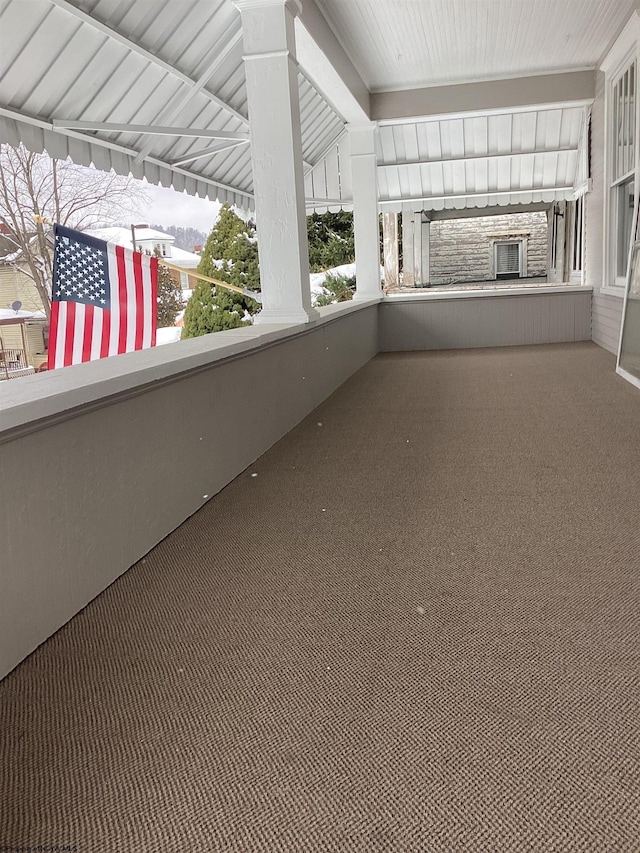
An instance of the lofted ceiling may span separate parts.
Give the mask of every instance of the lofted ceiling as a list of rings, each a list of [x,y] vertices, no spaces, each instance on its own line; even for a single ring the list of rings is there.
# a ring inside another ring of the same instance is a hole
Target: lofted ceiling
[[[381,119],[377,132],[379,197],[384,206],[420,202],[428,209],[549,201],[570,196],[581,176],[588,97],[556,98],[558,78],[536,76],[595,67],[636,6],[635,0],[304,0],[296,31],[299,65],[298,81],[306,193],[310,210],[349,206],[351,198],[347,121],[368,121],[371,114]],[[229,0],[0,0],[0,140],[116,172],[253,209],[253,192],[250,140],[240,12]],[[401,99],[452,107],[451,84],[511,78],[509,104],[475,109],[475,86],[466,86],[467,103],[456,116],[426,109],[408,114],[397,111]],[[553,97],[530,100],[531,79],[540,91],[544,79]],[[393,118],[374,111],[374,99],[385,99]]]
[[[28,147],[61,158],[69,156],[76,162],[122,173],[235,204],[246,209],[254,207],[240,12],[227,0],[0,0],[0,140],[16,145],[21,141]],[[343,129],[343,121],[301,72],[298,79],[303,137],[303,156],[309,169]]]
[[[636,6],[635,0],[392,0],[317,0],[333,31],[359,72],[370,91],[374,92],[549,73],[561,70],[594,68],[611,42],[623,27]]]

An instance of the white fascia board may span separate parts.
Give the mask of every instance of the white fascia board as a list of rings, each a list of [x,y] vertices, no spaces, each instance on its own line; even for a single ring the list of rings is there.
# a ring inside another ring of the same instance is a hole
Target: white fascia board
[[[591,103],[595,97],[595,70],[582,70],[562,73],[458,84],[374,93],[370,97],[372,121],[395,121],[410,118],[444,116],[455,114],[497,112],[560,105],[573,106]]]
[[[314,0],[303,0],[301,14],[295,21],[296,54],[299,65],[308,78],[339,115],[348,123],[357,124],[370,122],[370,92],[361,77],[337,39]]]
[[[640,14],[636,9],[631,17],[613,44],[608,50],[599,67],[608,76],[615,72],[620,64],[623,63],[627,56],[635,50],[640,39]]]

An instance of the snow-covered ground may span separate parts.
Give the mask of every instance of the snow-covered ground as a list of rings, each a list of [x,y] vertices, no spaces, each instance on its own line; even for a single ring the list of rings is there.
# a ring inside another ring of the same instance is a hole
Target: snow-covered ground
[[[173,343],[180,340],[182,332],[182,327],[172,326],[174,327],[164,327],[156,329],[156,346]]]
[[[311,274],[310,278],[312,301],[314,305],[317,297],[327,292],[323,286],[325,280],[328,275],[350,277],[355,276],[356,272],[356,267],[355,263],[341,265],[321,272]]]

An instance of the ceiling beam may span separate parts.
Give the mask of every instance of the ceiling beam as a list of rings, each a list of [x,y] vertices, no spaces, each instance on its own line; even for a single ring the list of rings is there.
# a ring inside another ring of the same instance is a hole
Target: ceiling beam
[[[582,105],[592,102],[595,97],[595,70],[588,70],[478,82],[374,93],[370,95],[371,119],[379,121],[390,121],[421,117],[449,117],[454,114],[508,111],[516,109],[557,105]]]
[[[443,220],[467,218],[474,218],[480,216],[492,216],[522,213],[541,212],[549,210],[553,202],[538,202],[527,204],[509,204],[502,206],[493,206],[482,208],[448,209],[428,211],[428,218],[430,222]]]
[[[392,168],[402,166],[414,166],[449,163],[462,163],[472,161],[519,157],[534,155],[554,154],[563,153],[575,153],[579,150],[574,146],[567,146],[551,149],[537,149],[525,151],[519,151],[485,154],[477,154],[458,157],[451,157],[431,159],[378,163],[378,168]]]
[[[416,202],[420,203],[435,202],[443,202],[454,200],[478,197],[501,197],[525,194],[542,193],[567,193],[566,198],[572,198],[574,190],[572,186],[552,186],[550,187],[525,187],[509,190],[492,190],[454,193],[446,195],[430,196],[421,196],[414,199],[407,197],[380,200],[379,204],[383,206],[405,202],[409,203]]]
[[[206,148],[198,150],[190,154],[186,154],[174,160],[170,161],[172,167],[194,162],[196,160],[212,156],[231,149],[246,143],[242,141],[233,140],[228,142],[222,141],[218,143],[213,143]]]
[[[164,69],[167,73],[176,78],[190,87],[198,86],[198,81],[194,80],[174,67],[174,66],[158,57],[143,47],[74,5],[67,0],[48,0],[54,5],[97,30],[158,67]],[[248,126],[248,119],[233,107],[201,86],[199,90],[210,101],[242,122],[244,126]]]
[[[298,62],[305,74],[336,112],[347,122],[357,124],[369,122],[369,92],[360,75],[337,39],[317,5],[316,0],[302,0],[300,13],[295,22],[296,54]]]
[[[177,127],[129,124],[125,123],[115,123],[84,121],[76,121],[61,119],[52,119],[51,123],[54,128],[84,131],[97,131],[169,136],[206,138],[244,142],[249,141],[249,134],[245,132],[233,132],[221,130],[202,129],[187,127]]]

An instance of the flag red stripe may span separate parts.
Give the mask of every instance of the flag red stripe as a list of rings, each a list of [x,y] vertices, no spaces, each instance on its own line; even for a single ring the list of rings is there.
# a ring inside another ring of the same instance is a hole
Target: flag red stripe
[[[134,346],[135,350],[142,349],[143,343],[144,323],[145,315],[144,294],[143,285],[142,254],[138,252],[133,252],[133,264],[135,288],[135,303],[136,307],[135,316],[135,342]]]
[[[116,253],[118,273],[117,292],[112,282],[111,309],[119,312],[119,318],[120,324],[119,329],[118,352],[119,354],[127,351],[127,328],[128,324],[127,311],[127,301],[126,268],[124,250],[121,246],[116,246]]]
[[[66,334],[64,341],[64,358],[63,362],[64,366],[70,366],[73,362],[73,357],[75,330],[75,325],[76,303],[70,300],[67,304]]]
[[[48,351],[48,360],[47,365],[49,370],[55,369],[56,346],[57,342],[59,315],[59,301],[53,301],[51,305],[50,324]]]
[[[93,336],[94,310],[94,306],[90,305],[85,305],[84,327],[82,345],[82,362],[86,362],[91,360],[91,355]]]
[[[111,311],[103,311],[102,328],[102,334],[100,352],[100,358],[108,357],[109,353],[109,349],[111,325]]]

